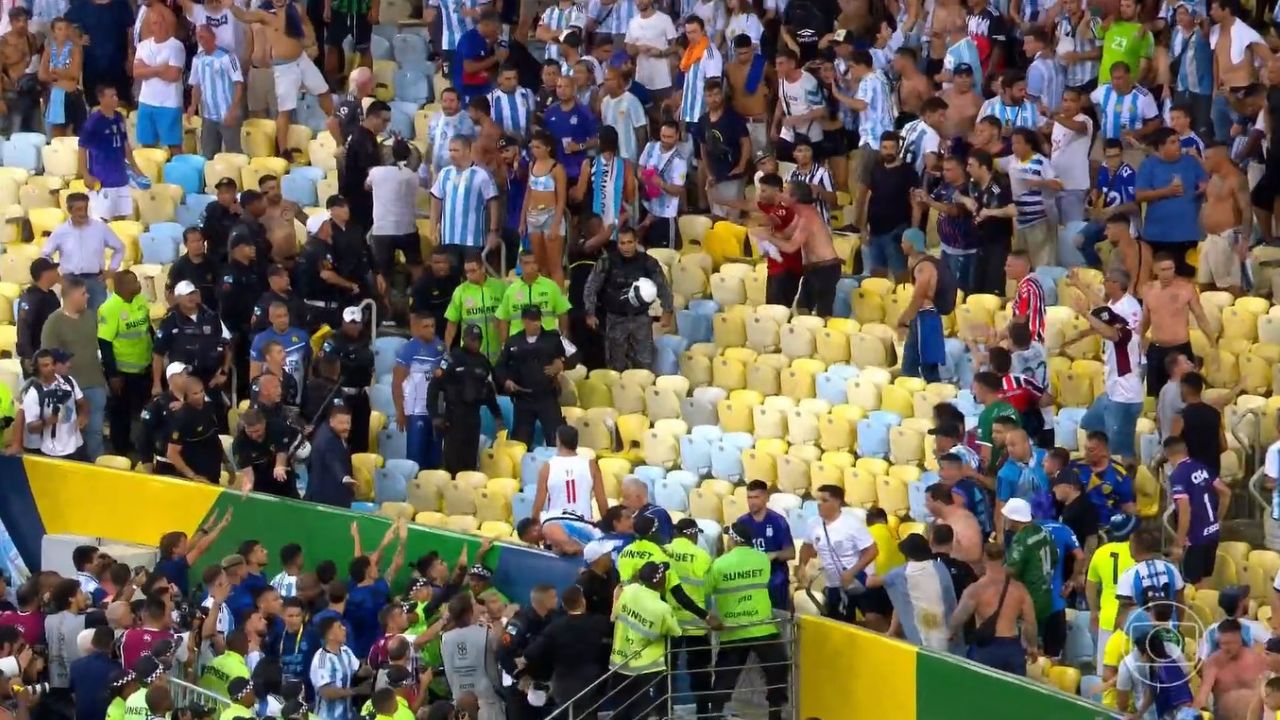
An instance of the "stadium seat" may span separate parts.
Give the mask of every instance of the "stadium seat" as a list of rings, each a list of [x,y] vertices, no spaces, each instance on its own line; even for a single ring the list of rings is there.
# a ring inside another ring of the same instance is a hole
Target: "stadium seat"
[[[724,514],[722,509],[723,503],[722,496],[700,487],[692,490],[688,497],[689,505],[688,515],[696,519],[713,521],[718,524],[723,523]]]
[[[480,526],[478,518],[472,514],[466,514],[462,515],[451,515],[446,517],[445,522],[445,527],[456,532],[468,533],[473,534],[478,533]]]
[[[786,415],[784,410],[770,407],[766,405],[752,407],[752,415],[753,433],[755,437],[763,439],[774,438],[783,438],[786,434]]]
[[[474,497],[476,508],[476,518],[481,523],[494,521],[505,522],[512,516],[511,496],[501,491],[486,487],[475,490]]]
[[[413,521],[418,524],[430,527],[444,528],[446,525],[447,517],[442,513],[434,511],[424,511],[416,514]]]
[[[407,501],[407,482],[404,476],[399,473],[390,471],[384,467],[374,471],[374,502],[381,504],[390,502],[403,503]]]
[[[407,501],[420,511],[438,511],[442,506],[443,488],[450,480],[449,474],[441,470],[423,470],[407,483]]]
[[[104,467],[127,471],[132,469],[132,463],[127,457],[115,455],[103,455],[94,460],[94,464]]]
[[[1081,677],[1081,673],[1079,669],[1063,665],[1058,665],[1049,669],[1048,674],[1048,679],[1050,684],[1065,693],[1072,696],[1076,695],[1080,685]]]
[[[693,435],[684,435],[679,438],[680,462],[682,469],[696,474],[700,476],[711,472],[712,451],[711,444],[705,440]]]
[[[669,477],[655,482],[655,502],[670,511],[687,512],[689,508],[688,490],[682,485],[671,480]]]
[[[781,491],[799,494],[808,490],[810,483],[810,463],[804,459],[790,453],[776,457],[777,475],[777,488]]]

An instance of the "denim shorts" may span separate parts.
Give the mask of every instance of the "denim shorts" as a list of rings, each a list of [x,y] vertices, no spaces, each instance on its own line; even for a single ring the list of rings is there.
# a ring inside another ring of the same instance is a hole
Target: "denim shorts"
[[[902,225],[886,233],[877,235],[871,235],[868,247],[868,261],[871,269],[887,268],[891,273],[896,274],[905,272],[907,264],[905,255],[901,246],[902,236],[908,226]]]
[[[1104,394],[1094,400],[1079,424],[1087,431],[1101,431],[1107,434],[1110,449],[1113,454],[1125,458],[1137,457],[1135,444],[1136,422],[1143,410],[1143,402],[1128,403],[1114,401]]]

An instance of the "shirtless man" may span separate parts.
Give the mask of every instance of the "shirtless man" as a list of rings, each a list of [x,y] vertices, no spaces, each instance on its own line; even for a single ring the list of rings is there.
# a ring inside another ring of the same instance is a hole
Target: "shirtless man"
[[[1235,23],[1247,24],[1235,15],[1240,5],[1223,0],[1210,0],[1208,9],[1210,17],[1215,24],[1210,31],[1209,38],[1213,56],[1212,71],[1215,94],[1225,94],[1230,90],[1242,89],[1259,80],[1257,67],[1266,65],[1272,59],[1272,53],[1261,36],[1250,28],[1244,27],[1237,39]],[[1234,43],[1238,39],[1247,45],[1242,48],[1236,47]]]
[[[473,162],[489,170],[490,174],[496,176],[500,167],[500,154],[498,148],[498,143],[503,133],[501,128],[491,117],[488,98],[483,96],[471,98],[466,111],[476,129],[476,138],[472,146]]]
[[[976,518],[970,511],[957,501],[956,494],[947,484],[940,482],[929,486],[926,491],[926,507],[936,523],[946,524],[953,528],[954,538],[951,548],[951,556],[957,560],[976,565],[981,561],[984,536]]]
[[[946,51],[954,44],[967,36],[967,7],[958,0],[938,0],[935,6],[930,19],[926,21],[929,26],[927,30],[929,38],[929,58],[926,68],[927,74],[939,82],[943,82],[939,76],[942,72]]]
[[[1037,626],[1032,599],[1025,587],[1010,574],[1004,564],[1005,555],[1003,544],[989,542],[983,546],[984,574],[964,591],[947,625],[953,636],[961,630],[971,616],[978,622],[974,646],[975,660],[987,666],[1020,676],[1026,676],[1026,661],[1037,657]],[[1018,621],[1021,620],[1021,639],[1018,635]]]
[[[951,85],[941,93],[941,97],[947,102],[946,125],[948,137],[966,137],[973,131],[978,112],[984,101],[983,96],[973,88],[973,70],[968,64],[961,64],[955,68]]]
[[[1210,325],[1193,284],[1185,279],[1177,276],[1175,260],[1169,253],[1159,252],[1154,257],[1153,268],[1156,279],[1148,284],[1142,296],[1144,310],[1140,335],[1147,361],[1147,393],[1149,397],[1156,397],[1168,378],[1165,369],[1165,356],[1172,351],[1180,352],[1189,357],[1195,357],[1190,341],[1189,318],[1194,315],[1197,325],[1212,343],[1215,333],[1214,326]]]
[[[247,25],[245,29],[244,37],[248,62],[248,70],[245,89],[249,116],[255,118],[274,118],[277,114],[274,74],[272,67],[271,48],[268,28],[263,25]]]
[[[1196,708],[1208,708],[1209,697],[1213,697],[1213,712],[1215,720],[1252,720],[1249,711],[1258,690],[1259,684],[1267,671],[1267,664],[1262,652],[1244,645],[1239,620],[1227,619],[1218,624],[1218,636],[1219,648],[1206,659],[1201,669],[1202,682],[1194,700]]]
[[[900,48],[895,52],[892,63],[892,68],[900,77],[897,89],[900,118],[905,115],[907,120],[917,118],[921,115],[921,108],[924,102],[935,95],[933,81],[918,69],[918,58],[915,50],[911,48]]]
[[[270,10],[244,10],[234,3],[229,7],[237,19],[244,23],[264,25],[268,29],[267,42],[270,47],[277,108],[276,123],[277,147],[282,157],[290,158],[287,139],[292,113],[296,109],[300,92],[305,88],[307,92],[317,97],[326,117],[333,114],[333,106],[327,81],[304,50],[304,42],[314,47],[314,36],[308,38],[303,14],[296,5],[288,0],[271,0]]]
[[[836,254],[829,227],[815,207],[816,200],[812,187],[805,182],[789,182],[787,186],[789,204],[796,214],[790,238],[772,235],[770,240],[783,253],[801,250],[804,264],[803,277],[798,295],[798,303],[813,315],[825,318],[832,316],[837,283],[841,277],[842,265],[841,259]]]
[[[259,180],[259,191],[263,194],[267,208],[266,214],[261,218],[261,222],[269,228],[273,225],[283,223],[292,228],[292,221],[296,219],[302,219],[302,209],[295,203],[283,198],[279,177],[272,175],[264,175]]]
[[[754,47],[748,36],[745,42],[739,43],[737,38],[733,38],[733,53],[724,66],[724,75],[729,85],[732,107],[745,121],[752,147],[752,156],[770,146],[768,134],[769,115],[768,110],[768,89],[775,80],[771,79],[774,71],[772,63],[766,63],[763,75],[751,91],[748,87],[747,81],[755,53]]]
[[[1237,297],[1242,294],[1241,261],[1247,256],[1252,230],[1252,209],[1247,178],[1232,161],[1228,146],[1215,144],[1205,150],[1204,166],[1210,173],[1200,218],[1207,237],[1199,245],[1200,260],[1196,279],[1202,290],[1227,290]]]
[[[28,30],[29,11],[24,7],[18,5],[10,8],[8,13],[11,29],[0,37],[0,63],[3,67],[2,89],[3,100],[0,104],[0,113],[7,116],[0,126],[6,129],[4,134],[37,129],[35,122],[40,102],[39,97],[18,92],[19,80],[25,75],[33,57],[38,57],[42,51],[40,39]]]

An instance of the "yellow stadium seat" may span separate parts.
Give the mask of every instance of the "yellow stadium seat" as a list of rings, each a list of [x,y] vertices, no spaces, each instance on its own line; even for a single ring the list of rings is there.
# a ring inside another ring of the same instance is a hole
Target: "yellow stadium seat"
[[[712,363],[712,384],[727,390],[734,390],[746,387],[746,367],[739,361],[724,357],[718,357]]]
[[[890,456],[893,462],[898,464],[907,463],[917,463],[922,461],[924,456],[924,435],[914,430],[900,426],[890,428],[889,436],[890,444]]]
[[[661,467],[670,467],[679,457],[679,449],[677,440],[673,435],[653,429],[645,432],[641,444],[641,453],[645,464]]]
[[[871,474],[856,467],[851,467],[844,470],[844,486],[846,497],[846,504],[855,507],[869,508],[877,503],[877,490],[875,477]]]
[[[689,515],[694,518],[713,521],[717,523],[723,523],[723,500],[727,497],[715,493],[701,487],[697,487],[690,491],[689,498]]]
[[[644,387],[634,382],[622,380],[613,387],[612,397],[615,409],[624,414],[628,413],[645,412],[645,400]]]
[[[780,328],[780,349],[783,355],[793,359],[811,357],[815,353],[816,345],[813,333],[810,329],[792,322]]]
[[[777,462],[774,456],[769,453],[754,449],[743,450],[741,457],[743,466],[743,481],[748,482],[759,480],[765,482],[772,488],[777,485]]]
[[[514,474],[516,468],[506,454],[492,448],[486,448],[480,452],[479,470],[490,477],[508,477]]]
[[[445,527],[456,532],[474,534],[479,532],[479,520],[473,515],[467,515],[451,515],[446,517],[445,523]]]
[[[1262,568],[1265,576],[1274,580],[1275,576],[1280,573],[1280,553],[1270,550],[1261,549],[1249,551],[1246,561],[1247,565],[1251,567],[1257,566]]]
[[[482,522],[478,530],[479,534],[485,537],[495,539],[504,539],[510,537],[513,532],[513,528],[510,523],[503,521],[487,521]]]
[[[842,470],[847,467],[853,467],[855,459],[852,453],[847,451],[824,451],[820,457],[821,462],[838,467]]]
[[[842,331],[827,327],[819,330],[814,336],[817,357],[827,364],[842,363],[848,362],[850,358],[850,347],[849,336]]]
[[[1236,356],[1225,350],[1218,348],[1213,348],[1203,356],[1204,367],[1203,365],[1204,376],[1209,385],[1215,388],[1229,388],[1234,386],[1239,378],[1239,368]],[[1227,308],[1232,311],[1235,308]]]
[[[1049,669],[1048,676],[1049,684],[1066,693],[1073,696],[1078,693],[1081,677],[1080,669],[1065,665],[1057,665]]]
[[[1233,305],[1238,308],[1255,315],[1262,315],[1270,311],[1271,304],[1266,298],[1251,296],[1244,296],[1234,299]]]
[[[383,502],[378,509],[377,514],[392,520],[404,519],[405,520],[411,520],[415,514],[415,510],[411,504],[404,502]]]
[[[746,345],[746,331],[744,319],[723,312],[713,315],[713,337],[716,348],[724,348],[742,346]]]
[[[849,403],[866,411],[876,410],[880,409],[881,401],[880,388],[862,377],[851,378],[846,383],[846,393]]]
[[[721,497],[721,512],[725,523],[730,523],[745,515],[748,511],[745,495],[734,494]]]
[[[127,471],[132,469],[132,463],[127,457],[116,455],[102,455],[95,459],[94,464],[104,467]]]
[[[757,388],[761,393],[776,394],[781,392],[780,371],[775,367],[767,363],[756,362],[746,367],[745,383],[748,387]]]
[[[1271,395],[1273,369],[1277,364],[1277,362],[1250,352],[1238,357],[1238,371],[1241,384],[1245,392],[1260,395]]]
[[[1239,338],[1251,343],[1257,341],[1257,315],[1242,307],[1233,306],[1222,309],[1222,331],[1220,339],[1225,340]]]
[[[873,367],[887,367],[890,363],[890,357],[883,343],[877,338],[865,332],[857,332],[850,336],[850,362],[860,368]]]
[[[414,522],[425,526],[442,528],[446,526],[446,516],[442,513],[435,511],[424,511],[416,514],[414,518]]]
[[[688,395],[690,387],[690,383],[689,379],[681,375],[664,375],[656,378],[652,384],[653,386],[664,390],[668,390],[675,394],[677,398],[682,398]]]
[[[372,499],[373,493],[373,476],[376,469],[383,467],[384,462],[382,457],[373,453],[356,453],[351,456],[353,477],[356,481],[356,487],[355,494],[357,498],[364,500]]]
[[[240,133],[241,146],[251,158],[268,157],[276,155],[276,127],[273,121],[265,119],[249,118],[244,121]]]
[[[787,424],[785,410],[760,405],[752,408],[752,415],[753,433],[756,438],[781,438],[785,436]]]
[[[588,377],[576,383],[580,406],[587,409],[597,407],[613,407],[612,394],[610,387],[600,380]]]
[[[1238,575],[1235,562],[1223,552],[1219,551],[1217,557],[1212,578],[1209,583],[1211,587],[1222,589],[1236,585],[1238,581]]]
[[[443,510],[446,515],[461,515],[465,514],[474,515],[477,511],[476,496],[477,488],[466,482],[455,478],[443,487]]]
[[[66,221],[66,215],[61,209],[54,207],[42,207],[38,208],[31,208],[28,212],[28,216],[36,243],[40,242],[50,234],[53,230]]]
[[[440,470],[425,470],[419,472],[417,476],[409,481],[407,488],[408,492],[407,496],[410,503],[419,511],[437,511],[442,507],[443,487],[452,480],[447,472]]]
[[[792,446],[801,445],[810,445],[817,442],[820,435],[818,419],[817,415],[806,412],[799,408],[787,412],[787,439]]]
[[[802,493],[808,489],[810,482],[809,462],[795,455],[788,454],[777,457],[777,488],[783,492]]]
[[[703,215],[685,214],[679,216],[677,223],[681,238],[686,245],[700,245],[708,231],[712,228],[713,222],[710,217]]]
[[[819,443],[825,451],[847,451],[853,449],[855,442],[854,426],[845,417],[831,413],[818,418],[819,438]]]
[[[483,488],[475,491],[474,496],[476,507],[476,517],[482,523],[490,521],[497,521],[506,522],[510,520],[512,513],[510,496],[505,493]]]
[[[772,455],[776,458],[787,454],[789,446],[785,439],[761,439],[756,442],[755,449],[761,452],[767,453]]]
[[[680,398],[670,390],[656,385],[643,390],[644,410],[653,420],[678,417],[681,415]]]
[[[163,148],[135,147],[133,151],[133,156],[139,170],[150,179],[152,183],[162,183],[162,168],[169,158],[169,151]]]
[[[747,365],[755,361],[759,354],[757,351],[746,347],[726,347],[721,352],[721,356],[725,358],[732,359]]]
[[[780,373],[780,390],[782,394],[797,400],[814,397],[815,391],[815,376],[810,372],[794,368],[790,368]]]
[[[818,487],[825,485],[843,486],[845,467],[827,462],[822,460],[809,464],[809,491],[811,495],[816,497]]]
[[[747,319],[745,324],[746,346],[760,353],[776,352],[780,346],[780,324],[773,318],[756,314]]]

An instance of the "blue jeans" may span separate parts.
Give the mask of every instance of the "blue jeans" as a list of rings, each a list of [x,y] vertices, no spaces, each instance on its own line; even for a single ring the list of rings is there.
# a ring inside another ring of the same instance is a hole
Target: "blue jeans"
[[[908,334],[904,347],[901,368],[902,375],[922,378],[927,382],[941,382],[940,367],[945,361],[945,348],[941,320],[936,310],[928,308],[919,312],[909,325]],[[935,350],[935,346],[941,353],[941,359],[927,357],[930,352],[921,352],[922,343],[929,351]],[[934,360],[926,363],[922,360]]]
[[[902,235],[907,228],[905,224],[886,233],[870,236],[870,241],[867,246],[867,254],[866,259],[869,270],[876,270],[887,269],[891,275],[897,275],[905,272],[907,263],[901,244]]]
[[[406,457],[418,464],[420,469],[435,469],[441,467],[441,441],[437,439],[429,415],[408,415],[407,419],[406,434]]]
[[[941,254],[942,259],[951,271],[957,282],[959,288],[966,293],[972,292],[975,282],[975,277],[978,253],[958,254],[949,253],[944,250]]]
[[[1225,96],[1215,94],[1212,99],[1211,116],[1215,140],[1222,143],[1231,143],[1230,129],[1235,120],[1235,113],[1231,110],[1229,102]]]
[[[1096,250],[1096,245],[1105,239],[1105,223],[1098,221],[1089,221],[1080,231],[1083,240],[1079,249],[1082,256],[1088,266],[1098,268],[1102,266],[1102,261]]]
[[[1136,458],[1135,440],[1136,422],[1143,410],[1143,402],[1128,403],[1114,401],[1104,394],[1100,396],[1094,401],[1081,420],[1080,426],[1087,431],[1102,431],[1107,435],[1111,452],[1123,458]]]
[[[1026,654],[1019,637],[998,637],[985,646],[974,646],[973,650],[974,660],[983,665],[1015,675],[1026,677]]]
[[[1058,222],[1062,225],[1086,220],[1087,190],[1064,190],[1059,192],[1057,198]]]
[[[82,391],[88,406],[88,420],[83,432],[85,460],[89,462],[93,462],[104,453],[104,424],[108,392],[106,385],[92,388],[82,387]]]

